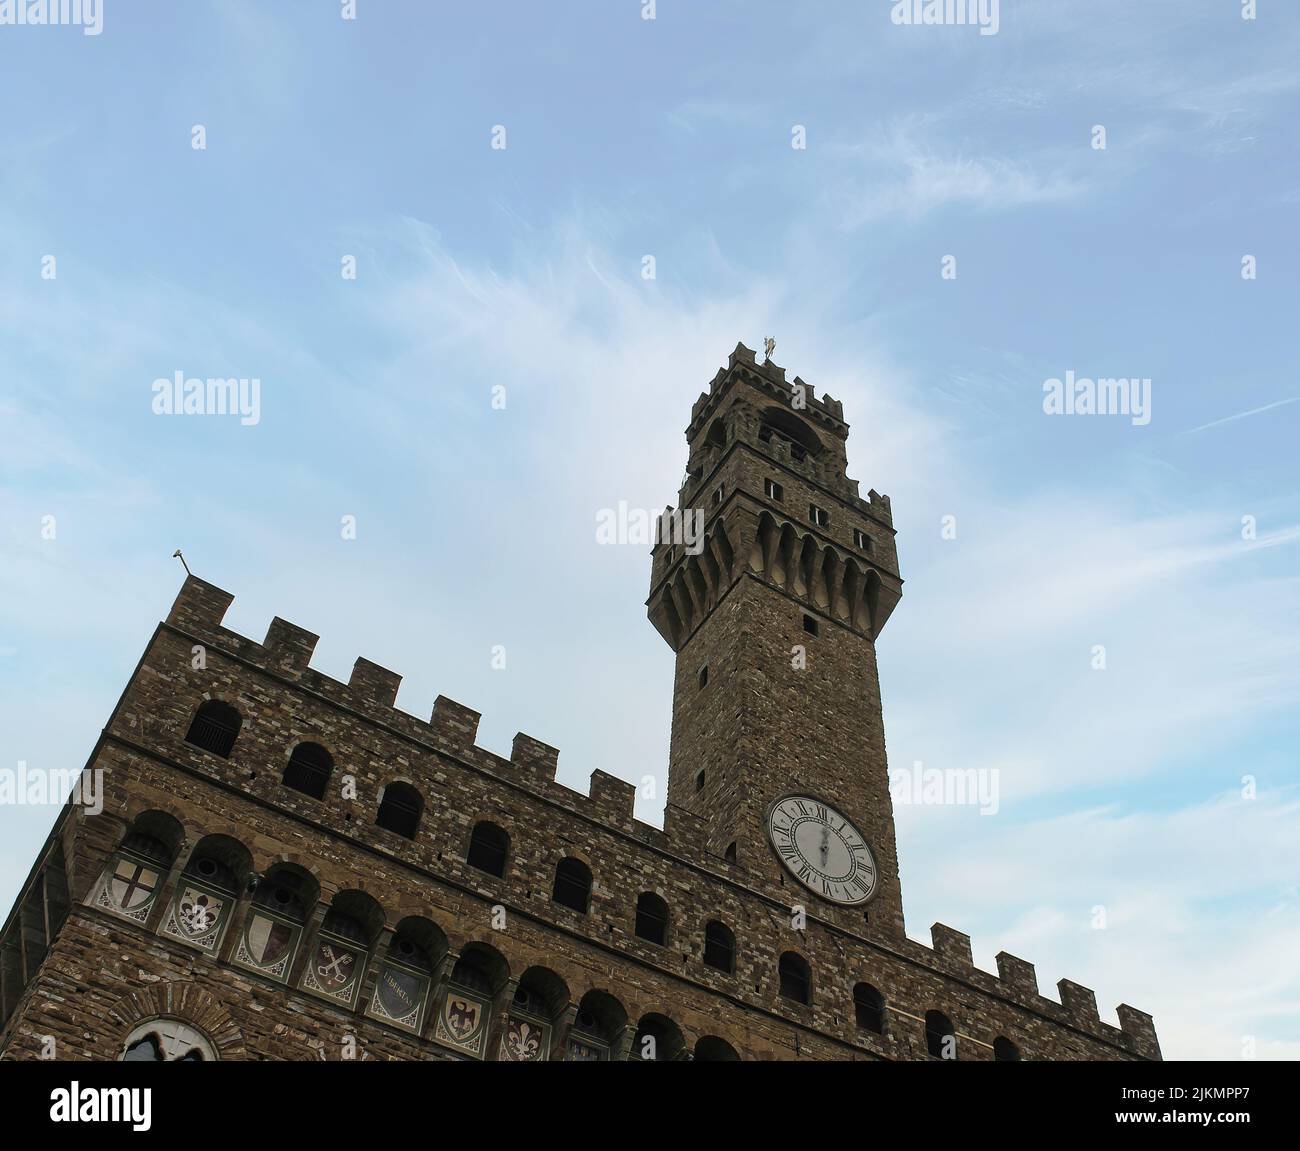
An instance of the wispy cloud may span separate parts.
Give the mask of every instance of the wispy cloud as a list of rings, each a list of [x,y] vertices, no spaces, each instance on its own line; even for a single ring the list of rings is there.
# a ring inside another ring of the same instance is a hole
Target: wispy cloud
[[[941,132],[930,137],[918,123],[897,126],[880,139],[836,149],[842,168],[850,165],[858,170],[845,172],[831,192],[845,226],[852,229],[887,216],[914,220],[945,207],[961,206],[994,212],[1035,204],[1061,203],[1080,197],[1090,186],[1080,168],[1063,149],[1045,150],[1031,159],[972,153],[948,144]]]

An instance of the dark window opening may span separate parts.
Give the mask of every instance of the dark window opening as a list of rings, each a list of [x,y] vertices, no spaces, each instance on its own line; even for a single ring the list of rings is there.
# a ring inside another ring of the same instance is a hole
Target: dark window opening
[[[172,850],[159,839],[142,832],[132,831],[124,839],[121,846],[122,850],[144,858],[166,865],[170,864],[173,854]]]
[[[668,907],[664,900],[653,893],[646,892],[640,895],[637,900],[635,924],[635,933],[637,937],[660,946],[666,945],[668,918]]]
[[[326,749],[315,743],[300,743],[294,749],[283,775],[283,782],[286,786],[319,800],[323,800],[333,766],[332,758]]]
[[[197,709],[185,738],[186,742],[224,758],[229,757],[242,725],[242,717],[238,710],[229,704],[215,700],[206,700]]]
[[[557,865],[552,896],[553,901],[565,907],[583,914],[587,913],[589,903],[592,879],[590,871],[584,863],[574,858],[566,858]]]
[[[729,862],[733,863],[737,862],[737,844],[733,840],[727,847],[724,852],[724,859]]]
[[[703,790],[705,785],[705,772],[702,770],[696,775],[695,786],[696,791],[699,792]]]
[[[781,955],[779,962],[779,993],[782,998],[807,1006],[811,1003],[811,972],[806,960],[795,952],[786,952]]]
[[[402,782],[393,782],[386,787],[379,808],[376,821],[377,825],[410,839],[414,838],[422,812],[423,804],[421,795],[414,787]]]
[[[519,984],[514,991],[512,1004],[514,1008],[522,1012],[544,1019],[550,1018],[550,1014],[545,999],[539,991]]]
[[[765,480],[765,496],[769,499],[778,502],[783,501],[783,486],[769,479]]]
[[[993,1045],[994,1061],[1020,1061],[1021,1057],[1016,1044],[1004,1037],[998,1036]]]
[[[942,1059],[956,1059],[955,1030],[950,1020],[940,1011],[930,1011],[925,1015],[926,1038],[928,1051],[932,1057]]]
[[[815,637],[819,634],[819,625],[817,620],[812,616],[808,614],[804,614],[803,619],[803,631]]]
[[[720,505],[724,495],[725,485],[720,485],[713,491],[711,498],[711,506],[715,507]]]
[[[819,506],[814,504],[810,504],[810,518],[814,525],[825,528],[829,526],[829,514]]]
[[[870,536],[869,536],[861,530],[854,528],[854,535],[855,546],[860,550],[867,553],[871,553],[873,549],[873,542]]]
[[[698,684],[701,689],[707,685],[708,679],[708,667],[706,665],[700,669],[698,675]]]
[[[122,1061],[133,1061],[162,1062],[163,1058],[158,1040],[154,1035],[150,1034],[143,1037],[130,1045],[122,1057]]]
[[[854,1001],[857,1027],[861,1030],[877,1034],[883,1033],[884,1015],[884,1002],[880,992],[867,983],[858,983],[854,989]]]
[[[710,921],[706,926],[703,959],[704,965],[728,973],[734,972],[735,948],[734,934],[720,921]]]
[[[499,877],[504,875],[509,842],[509,835],[497,825],[486,821],[477,823],[472,832],[466,860],[469,865],[483,872]]]

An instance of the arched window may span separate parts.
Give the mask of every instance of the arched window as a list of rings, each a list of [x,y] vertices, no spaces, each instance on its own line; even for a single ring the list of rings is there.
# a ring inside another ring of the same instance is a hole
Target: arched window
[[[510,840],[508,834],[496,824],[486,821],[481,821],[473,828],[466,860],[469,865],[488,874],[500,877],[504,875]]]
[[[287,982],[301,939],[303,926],[317,901],[320,887],[311,875],[292,864],[283,863],[272,866],[259,880],[232,961],[279,982]]]
[[[557,974],[546,968],[535,966],[525,971],[516,986],[502,1036],[498,1058],[504,1061],[544,1061],[550,1058],[553,1029],[556,1020],[570,1004],[569,988]]]
[[[333,766],[333,759],[325,748],[316,743],[304,742],[294,748],[283,775],[283,782],[286,786],[319,800],[323,799]]]
[[[881,1035],[884,1025],[884,1001],[879,991],[868,983],[858,983],[854,988],[853,994],[857,1027],[861,1030]]]
[[[409,839],[414,839],[422,811],[423,805],[422,795],[412,786],[396,780],[386,786],[380,803],[376,821],[377,825]]]
[[[635,927],[635,936],[663,947],[666,943],[669,912],[666,902],[656,894],[646,891],[638,897],[636,908]]]
[[[230,755],[242,725],[242,717],[239,711],[231,705],[217,700],[205,700],[196,711],[185,738],[186,742],[224,758]]]
[[[487,945],[475,942],[467,945],[457,960],[450,975],[450,982],[459,987],[491,997],[495,995],[505,983],[508,977],[508,965],[499,952]]]
[[[591,872],[586,865],[577,859],[570,857],[560,861],[556,868],[552,898],[554,902],[583,914],[588,911],[592,880]]]
[[[784,999],[810,1006],[812,981],[810,968],[806,960],[796,952],[786,952],[781,955],[779,962],[779,993]]]
[[[371,1015],[419,1034],[423,1026],[435,965],[447,951],[447,940],[441,929],[431,921],[422,917],[409,917],[400,921],[394,932],[386,956],[382,959],[368,1011]]]
[[[243,845],[228,836],[212,835],[203,838],[195,847],[174,890],[170,907],[163,921],[162,932],[215,956],[225,936],[239,894],[247,885],[251,871],[251,856]]]
[[[956,1059],[956,1039],[954,1026],[945,1014],[933,1010],[926,1013],[925,1020],[927,1047],[930,1055],[935,1058],[951,1060]]]
[[[350,1008],[356,1005],[368,959],[368,954],[384,926],[384,911],[371,895],[354,889],[337,892],[314,938],[310,941],[308,961],[303,969],[300,986]]]
[[[739,1061],[740,1057],[733,1047],[727,1041],[715,1036],[704,1036],[697,1041],[694,1053],[694,1061]]]
[[[129,1034],[118,1061],[142,1061],[151,1062],[174,1061],[215,1061],[217,1057],[214,1048],[208,1039],[193,1027],[174,1018],[160,1017],[139,1025]]]
[[[610,1059],[614,1045],[627,1023],[626,1011],[612,995],[600,990],[590,990],[582,999],[570,1031],[565,1059],[569,1061],[604,1061]]]
[[[173,816],[154,810],[141,813],[132,823],[119,848],[108,858],[95,895],[95,905],[114,914],[143,924],[148,922],[153,912],[155,901],[176,856],[184,836],[184,828]]]
[[[716,920],[706,924],[703,959],[704,965],[729,973],[734,972],[735,954],[735,936],[726,925]]]
[[[999,1036],[995,1040],[993,1046],[994,1061],[1021,1061],[1021,1056],[1019,1050],[1015,1043],[1003,1036]]]
[[[677,1024],[665,1016],[651,1012],[641,1018],[629,1054],[629,1060],[662,1061],[672,1061],[681,1058],[685,1047],[685,1040]]]

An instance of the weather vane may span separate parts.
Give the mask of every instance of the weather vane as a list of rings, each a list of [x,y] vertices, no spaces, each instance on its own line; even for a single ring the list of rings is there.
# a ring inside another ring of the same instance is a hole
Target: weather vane
[[[770,337],[764,339],[764,352],[765,362],[769,361],[772,353],[775,347],[775,340]]]
[[[177,549],[173,554],[173,558],[179,558],[188,575],[186,576],[192,575],[180,549]]]

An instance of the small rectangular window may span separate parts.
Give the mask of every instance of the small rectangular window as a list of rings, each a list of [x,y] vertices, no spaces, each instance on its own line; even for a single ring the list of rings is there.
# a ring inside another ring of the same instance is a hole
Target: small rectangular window
[[[819,628],[818,621],[810,615],[806,614],[803,617],[803,630],[807,633],[816,637],[819,633]]]
[[[779,502],[783,500],[783,489],[781,485],[770,479],[765,479],[765,495],[768,499]]]
[[[814,504],[810,504],[810,517],[814,525],[821,527],[825,527],[829,526],[829,515],[825,510]]]
[[[716,507],[721,503],[723,498],[725,485],[720,484],[713,493],[711,499],[711,505]]]
[[[854,542],[856,547],[860,550],[866,553],[871,553],[873,549],[873,542],[869,536],[861,530],[854,528]]]
[[[701,689],[707,685],[708,679],[708,666],[706,665],[701,667],[698,674],[698,684]]]

